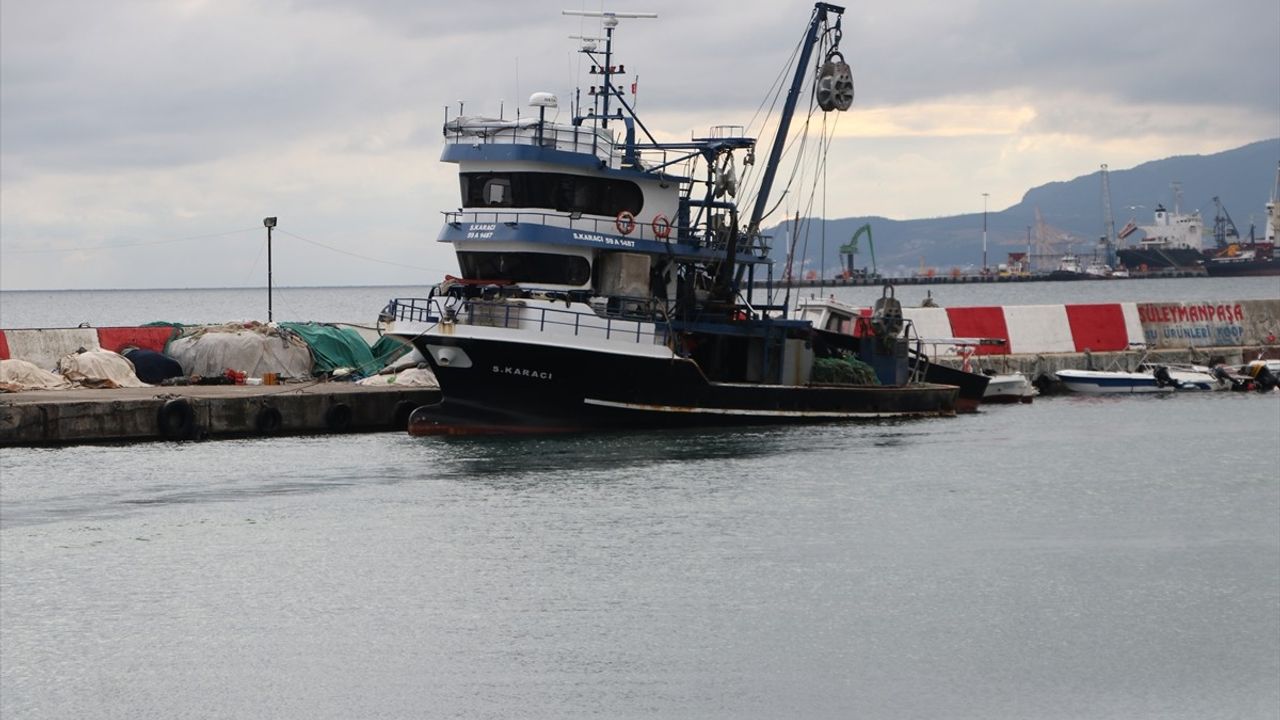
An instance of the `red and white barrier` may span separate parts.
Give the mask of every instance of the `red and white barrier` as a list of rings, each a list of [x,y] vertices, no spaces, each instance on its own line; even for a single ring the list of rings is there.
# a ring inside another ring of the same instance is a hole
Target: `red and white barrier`
[[[903,308],[904,317],[912,321],[920,338],[993,338],[1005,341],[1003,345],[977,347],[978,354],[1023,354],[1120,351],[1142,343],[1151,348],[1223,347],[1277,345],[1280,341],[1280,299],[1245,301],[1081,304],[936,308],[922,307]],[[81,348],[118,351],[131,346],[163,352],[176,329],[168,326],[0,330],[0,359],[20,358],[52,371],[60,358]],[[947,348],[935,348],[931,352],[946,352]],[[861,313],[869,317],[870,308]]]
[[[1139,344],[1151,348],[1184,349],[1188,347],[1275,345],[1280,334],[1280,300],[1252,300],[1236,302],[1195,303],[1118,303],[938,308],[903,308],[904,316],[915,324],[918,335],[923,338],[992,338],[1006,341],[1002,345],[977,347],[978,354],[1023,354],[1122,351]]]

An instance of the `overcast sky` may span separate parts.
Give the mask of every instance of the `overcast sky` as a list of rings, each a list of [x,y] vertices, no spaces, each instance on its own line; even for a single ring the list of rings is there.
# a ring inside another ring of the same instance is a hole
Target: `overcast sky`
[[[468,114],[508,113],[536,90],[567,96],[579,78],[576,44],[566,36],[598,32],[560,10],[602,7],[594,2],[391,0],[216,0],[3,0],[0,11],[0,289],[265,286],[265,215],[280,217],[272,243],[276,286],[428,284],[457,269],[449,246],[435,242],[443,211],[458,207],[456,166],[439,163],[444,106],[464,101]],[[1032,186],[1092,173],[1104,162],[1116,170],[1172,155],[1212,153],[1280,135],[1280,4],[1273,0],[1077,0],[1060,4],[1022,0],[880,1],[850,5],[844,20],[843,54],[853,69],[858,96],[830,149],[826,216],[876,215],[904,219],[981,212],[985,191],[992,212],[1013,204]],[[623,21],[619,42],[629,75],[639,75],[638,106],[647,125],[677,140],[716,124],[747,124],[799,39],[813,3],[751,0],[631,0],[606,9],[658,12],[657,20]]]

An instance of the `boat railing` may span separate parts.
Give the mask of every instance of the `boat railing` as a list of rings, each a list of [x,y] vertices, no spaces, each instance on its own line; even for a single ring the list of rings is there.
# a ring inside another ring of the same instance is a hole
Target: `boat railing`
[[[574,153],[591,154],[604,161],[610,166],[616,167],[621,156],[621,151],[606,130],[584,126],[567,126],[528,120],[523,121],[472,119],[467,119],[462,122],[454,121],[446,125],[445,134],[446,143],[460,145],[525,145]]]
[[[426,298],[397,298],[390,301],[378,318],[384,322],[396,321],[418,323],[452,322],[463,325],[523,330],[611,341],[646,344],[666,344],[668,337],[666,328],[652,319],[594,310],[583,311],[528,304],[518,299],[462,299],[450,297],[433,296]]]

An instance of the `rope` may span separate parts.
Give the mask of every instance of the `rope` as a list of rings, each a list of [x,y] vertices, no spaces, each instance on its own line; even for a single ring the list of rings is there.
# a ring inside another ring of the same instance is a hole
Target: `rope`
[[[56,253],[85,252],[147,246],[185,242],[215,238],[250,232],[261,228],[248,228],[217,233],[162,240],[105,245],[55,249],[5,250],[6,254],[45,254]]]
[[[303,237],[294,233],[277,228],[277,233],[286,235],[310,244],[341,254],[361,259],[368,261],[397,267],[421,270],[427,272],[443,274],[449,272],[438,268],[429,268],[390,261],[383,260],[347,251]]]

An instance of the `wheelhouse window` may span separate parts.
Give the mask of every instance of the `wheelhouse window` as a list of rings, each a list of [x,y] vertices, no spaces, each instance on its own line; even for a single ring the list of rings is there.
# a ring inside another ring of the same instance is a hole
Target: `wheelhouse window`
[[[504,280],[520,283],[535,283],[580,286],[588,282],[591,276],[591,266],[586,258],[578,256],[528,252],[458,252],[458,259],[463,278],[471,280]]]
[[[577,212],[594,215],[615,216],[624,211],[639,215],[643,206],[643,193],[638,185],[627,180],[556,173],[528,172],[460,173],[461,192],[463,208],[540,208],[564,212]]]

